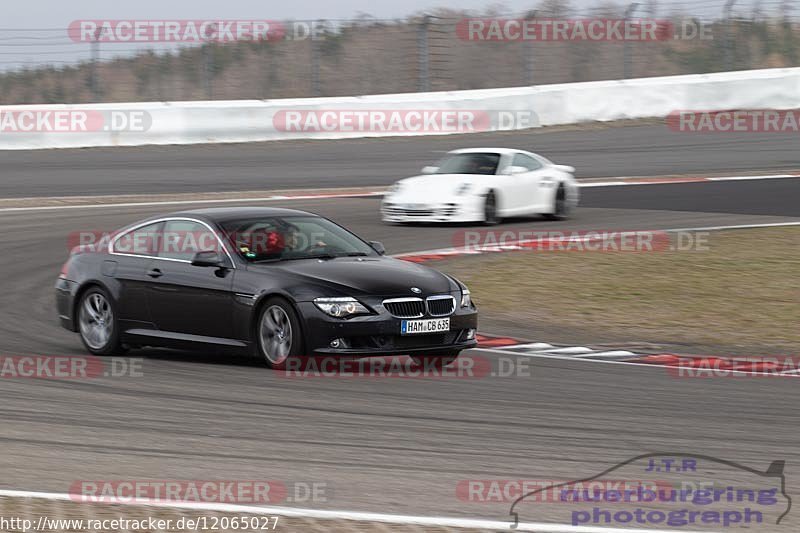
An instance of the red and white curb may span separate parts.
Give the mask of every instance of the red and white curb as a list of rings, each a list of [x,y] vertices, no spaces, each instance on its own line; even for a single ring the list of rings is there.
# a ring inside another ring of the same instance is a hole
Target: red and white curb
[[[607,361],[620,361],[633,362],[645,355],[626,350],[602,350],[581,346],[560,346],[542,342],[526,343],[511,337],[498,337],[478,334],[478,348],[489,349],[528,356],[533,355],[567,357],[573,359],[587,359]]]
[[[593,362],[620,363],[664,367],[674,375],[692,377],[699,377],[719,375],[740,374],[796,377],[800,376],[800,358],[778,357],[731,357],[662,353],[641,353],[620,349],[598,349],[585,346],[570,346],[558,345],[542,342],[527,343],[510,337],[498,337],[487,335],[478,335],[478,348],[500,353],[532,357],[566,359]]]

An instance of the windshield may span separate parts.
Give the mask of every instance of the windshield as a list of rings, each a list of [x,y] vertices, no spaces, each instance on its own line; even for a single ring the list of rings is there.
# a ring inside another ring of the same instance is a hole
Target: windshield
[[[494,153],[462,153],[449,155],[442,160],[435,174],[478,174],[493,175],[497,173],[500,158],[500,154]]]
[[[368,244],[339,226],[321,217],[309,216],[292,216],[288,217],[266,217],[252,218],[230,221],[221,225],[236,252],[248,262],[282,261],[319,258],[374,256],[378,254]]]

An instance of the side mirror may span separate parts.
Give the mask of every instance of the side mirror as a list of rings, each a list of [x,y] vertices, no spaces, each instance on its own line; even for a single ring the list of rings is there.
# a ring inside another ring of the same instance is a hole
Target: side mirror
[[[426,166],[421,169],[422,174],[435,174],[439,169],[439,167],[435,166]]]
[[[381,242],[377,241],[370,241],[369,243],[372,248],[380,255],[382,256],[386,254],[386,250],[384,246]]]
[[[507,167],[504,173],[508,175],[513,175],[525,173],[529,171],[528,168],[521,166],[510,166],[508,167]]]
[[[220,253],[216,251],[201,251],[196,253],[192,261],[192,266],[203,267],[216,267],[221,268],[226,266],[226,261]]]

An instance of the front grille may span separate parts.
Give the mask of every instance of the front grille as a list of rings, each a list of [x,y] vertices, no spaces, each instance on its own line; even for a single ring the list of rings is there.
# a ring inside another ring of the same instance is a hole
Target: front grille
[[[401,298],[403,299],[386,300],[382,303],[389,313],[398,318],[419,318],[425,315],[425,304],[423,300],[418,298]]]
[[[384,211],[387,215],[394,216],[424,217],[429,217],[434,215],[434,210],[426,206],[404,207],[392,204],[386,204],[384,207]]]
[[[455,311],[455,298],[452,296],[436,296],[427,298],[427,306],[429,314],[436,317],[449,316]]]
[[[433,215],[433,210],[419,210],[401,209],[395,208],[392,214],[399,215],[414,217],[428,217]]]

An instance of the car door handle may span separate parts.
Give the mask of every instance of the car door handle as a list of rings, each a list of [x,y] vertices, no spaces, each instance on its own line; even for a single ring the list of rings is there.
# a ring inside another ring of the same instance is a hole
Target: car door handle
[[[147,273],[148,276],[152,278],[159,278],[159,277],[163,276],[163,272],[159,269],[157,268],[153,268],[155,269],[150,269]]]

